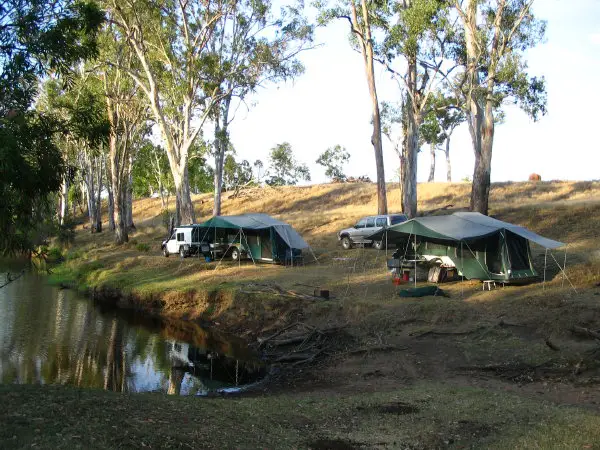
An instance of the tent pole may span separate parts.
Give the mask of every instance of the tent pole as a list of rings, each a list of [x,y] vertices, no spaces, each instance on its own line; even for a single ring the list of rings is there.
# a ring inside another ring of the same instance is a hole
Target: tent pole
[[[417,283],[417,244],[416,233],[414,236],[414,285],[416,289]]]
[[[215,270],[217,269],[224,258],[228,251],[231,247],[235,241],[238,235],[236,233],[236,235],[233,239],[232,245],[231,243],[226,250],[223,254],[217,265],[214,269]],[[238,233],[239,235],[239,232]]]
[[[573,290],[576,294],[578,293],[575,287],[569,278],[566,274],[564,270],[560,265],[552,253],[551,251],[550,253],[551,257],[553,258],[556,264],[562,272],[564,277],[568,281],[571,286]]]
[[[256,265],[256,263],[253,257],[251,249],[247,240],[247,237],[244,232],[244,238],[246,242],[247,248],[248,246],[249,253],[253,262],[254,265]]]
[[[564,255],[563,272],[562,283],[561,287],[564,287],[565,278],[565,274],[567,258],[567,245],[565,248]]]
[[[317,258],[313,251],[311,246],[308,247],[314,259],[318,266],[319,264],[320,266],[320,263]]]
[[[385,252],[386,257],[386,261],[387,261],[388,253],[388,231],[386,226],[385,239],[385,248],[386,254]]]
[[[241,268],[241,258],[242,240],[242,234],[243,232],[241,227],[240,226],[239,235],[239,251],[238,264],[238,268]],[[236,363],[236,378],[237,376],[237,361]]]
[[[463,247],[463,243],[461,239],[461,247],[460,245],[461,253],[461,296],[464,297],[464,262]]]
[[[548,250],[546,247],[545,252],[544,265],[543,282],[543,290],[545,290],[546,274],[547,262],[547,258]]]

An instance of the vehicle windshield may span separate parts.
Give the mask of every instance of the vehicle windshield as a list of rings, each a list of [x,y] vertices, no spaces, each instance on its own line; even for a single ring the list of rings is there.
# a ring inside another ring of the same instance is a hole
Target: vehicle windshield
[[[365,228],[366,222],[366,218],[364,218],[360,220],[359,221],[355,226],[355,228],[359,229],[360,228]]]
[[[391,225],[393,225],[401,223],[407,220],[407,217],[404,215],[394,215],[390,217]]]

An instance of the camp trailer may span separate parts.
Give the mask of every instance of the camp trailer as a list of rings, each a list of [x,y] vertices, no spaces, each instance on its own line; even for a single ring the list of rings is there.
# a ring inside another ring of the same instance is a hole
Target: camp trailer
[[[288,224],[265,214],[257,213],[227,216],[216,216],[200,224],[193,224],[176,228],[168,240],[163,242],[163,252],[166,256],[175,253],[183,257],[200,254],[211,259],[219,259],[229,258],[233,260],[248,259],[259,261],[289,264],[297,264],[303,261],[303,250],[311,249],[301,236]]]
[[[526,281],[538,278],[538,274],[533,265],[530,247],[531,241],[547,249],[557,249],[565,244],[541,236],[523,227],[505,222],[474,212],[458,212],[450,215],[419,217],[383,230],[371,239],[386,238],[390,246],[396,244],[401,254],[403,248],[412,248],[413,256],[415,252],[423,262],[443,264],[449,267],[456,267],[460,275],[468,279],[491,280],[508,283]]]

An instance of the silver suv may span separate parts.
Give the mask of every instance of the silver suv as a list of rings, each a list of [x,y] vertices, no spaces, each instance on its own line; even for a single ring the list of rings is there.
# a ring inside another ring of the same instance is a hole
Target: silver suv
[[[407,220],[407,216],[403,214],[391,214],[389,215],[380,215],[361,218],[353,227],[342,230],[338,233],[338,237],[344,249],[349,249],[356,244],[372,244],[375,249],[384,249],[385,243],[381,241],[373,241],[366,239],[383,228],[398,224]]]

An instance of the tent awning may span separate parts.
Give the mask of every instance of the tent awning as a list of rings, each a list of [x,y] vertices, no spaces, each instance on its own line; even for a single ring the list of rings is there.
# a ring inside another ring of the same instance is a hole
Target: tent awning
[[[299,233],[288,224],[278,220],[266,214],[258,213],[249,214],[226,216],[216,216],[196,226],[203,228],[216,228],[252,230],[261,230],[273,228],[275,231],[290,248],[302,249],[310,247],[299,234]]]
[[[414,235],[437,241],[447,241],[452,242],[469,241],[485,237],[504,229],[549,249],[554,249],[564,246],[564,243],[543,237],[523,227],[505,222],[474,212],[458,212],[451,215],[420,217],[386,228],[389,234]],[[377,240],[382,238],[386,230],[382,230],[367,239]]]

